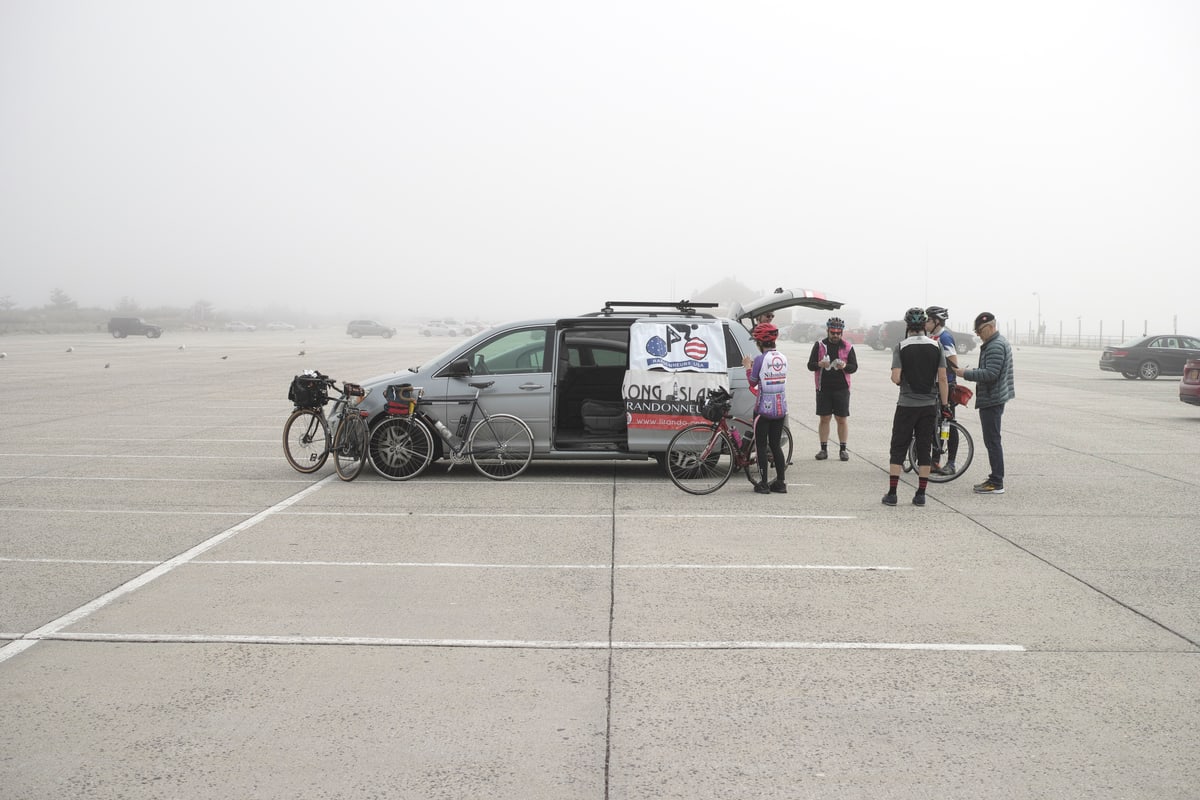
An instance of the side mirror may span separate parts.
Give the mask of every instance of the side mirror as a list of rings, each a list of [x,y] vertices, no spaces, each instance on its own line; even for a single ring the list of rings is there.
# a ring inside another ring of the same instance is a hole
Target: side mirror
[[[445,374],[449,377],[467,377],[473,374],[471,368],[468,358],[464,357],[453,360],[449,365]]]

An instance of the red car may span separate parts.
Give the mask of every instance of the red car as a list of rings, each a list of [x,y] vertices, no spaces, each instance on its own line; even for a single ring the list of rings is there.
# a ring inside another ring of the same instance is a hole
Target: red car
[[[1191,359],[1186,362],[1179,390],[1179,399],[1183,402],[1195,405],[1200,405],[1200,359]]]

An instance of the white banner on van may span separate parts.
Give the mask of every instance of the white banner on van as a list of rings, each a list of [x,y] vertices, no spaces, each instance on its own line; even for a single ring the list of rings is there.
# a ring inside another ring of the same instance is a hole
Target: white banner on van
[[[725,335],[720,321],[687,322],[662,322],[642,321],[631,325],[630,337],[629,366],[631,370],[661,369],[672,372],[685,371],[726,373]]]
[[[706,422],[701,415],[697,399],[702,390],[729,389],[727,372],[685,372],[673,373],[656,370],[630,370],[626,372],[623,387],[628,429],[674,430],[698,422]]]

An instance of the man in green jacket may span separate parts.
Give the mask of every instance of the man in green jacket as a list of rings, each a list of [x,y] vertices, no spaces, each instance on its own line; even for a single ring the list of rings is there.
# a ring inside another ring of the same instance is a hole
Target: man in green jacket
[[[990,473],[987,480],[974,486],[974,492],[982,494],[1001,494],[1005,492],[1004,481],[1005,473],[1001,434],[1001,421],[1006,403],[1015,397],[1012,349],[1006,339],[999,333],[994,314],[984,311],[975,318],[974,331],[983,341],[979,356],[979,366],[971,369],[958,367],[953,370],[958,377],[977,383],[975,402],[990,463]]]

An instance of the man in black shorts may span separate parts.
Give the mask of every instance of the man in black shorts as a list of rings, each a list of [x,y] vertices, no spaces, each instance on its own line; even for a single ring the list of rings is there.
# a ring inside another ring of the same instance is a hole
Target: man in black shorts
[[[912,500],[913,505],[924,506],[931,463],[931,451],[939,410],[948,404],[948,385],[946,373],[946,358],[940,343],[925,334],[927,315],[923,308],[914,307],[905,312],[906,337],[894,348],[891,379],[900,389],[891,435],[889,466],[889,488],[881,501],[887,506],[897,505],[897,488],[903,461],[914,437],[919,480],[918,489]]]
[[[813,372],[816,386],[816,412],[819,418],[819,435],[820,449],[816,456],[817,460],[827,460],[831,417],[836,417],[840,448],[839,457],[841,461],[849,461],[847,447],[851,375],[858,370],[857,358],[852,345],[843,339],[844,321],[838,317],[832,317],[826,322],[827,337],[813,345],[807,365],[809,370]]]

